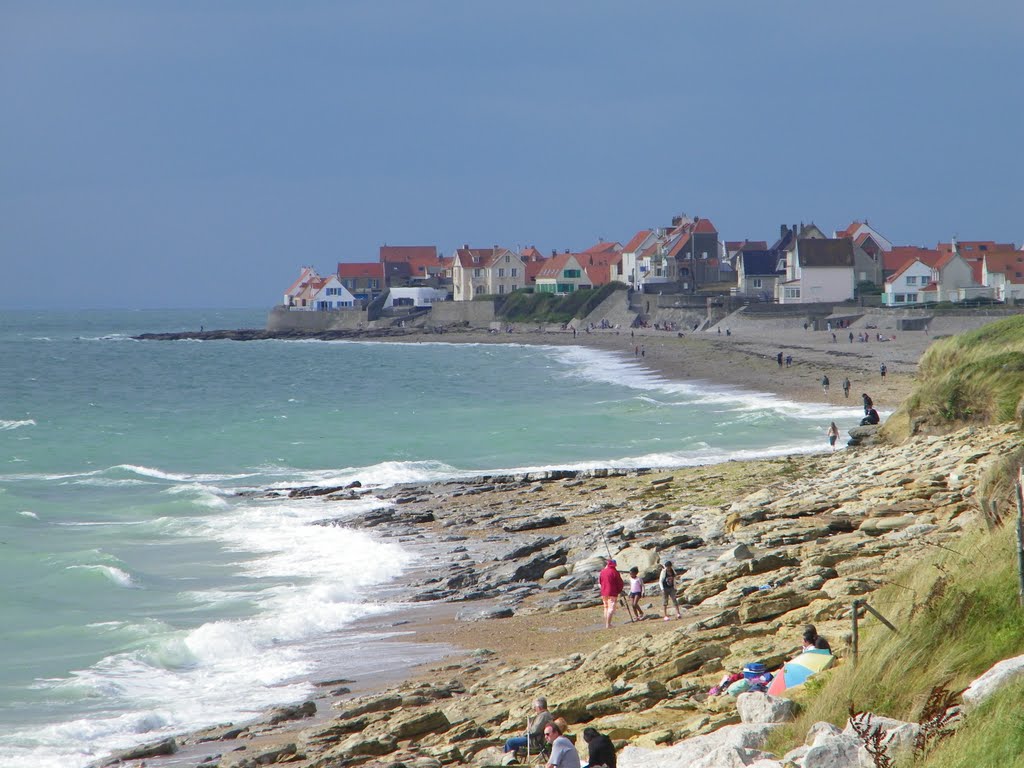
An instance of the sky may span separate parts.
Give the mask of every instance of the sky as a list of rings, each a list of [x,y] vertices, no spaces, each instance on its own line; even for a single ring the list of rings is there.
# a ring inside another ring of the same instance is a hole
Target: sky
[[[723,239],[774,240],[782,223],[814,222],[828,233],[863,218],[894,243],[931,246],[951,238],[1024,242],[1024,4],[1018,0],[862,0],[856,4],[784,0],[505,0],[170,1],[0,0],[0,308],[219,308],[272,306],[307,263],[330,273],[339,261],[377,261],[379,245],[435,245],[447,255],[460,245],[582,250],[601,239],[625,242],[639,229],[666,225],[680,212],[712,219]]]

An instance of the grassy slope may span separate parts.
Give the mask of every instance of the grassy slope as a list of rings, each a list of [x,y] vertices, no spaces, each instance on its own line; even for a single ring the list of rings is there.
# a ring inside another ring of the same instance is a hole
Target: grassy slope
[[[945,549],[935,548],[868,601],[901,630],[895,634],[872,618],[861,623],[860,657],[856,668],[849,657],[796,694],[803,707],[798,720],[772,738],[773,751],[780,754],[800,743],[812,723],[824,720],[843,726],[851,707],[905,720],[918,720],[931,690],[938,685],[956,693],[999,660],[1024,654],[1024,609],[1019,606],[1014,504],[1009,495],[1024,455],[1024,449],[1008,456],[979,487],[986,507],[994,501],[1000,506],[1000,514],[987,516],[1011,521],[993,530],[979,529],[963,536]],[[1024,317],[1012,317],[959,336],[936,342],[920,360],[918,388],[900,410],[911,432],[927,428],[942,431],[970,422],[993,423],[1021,420],[1021,399],[1024,394]],[[914,764],[905,758],[899,765],[932,768],[1024,765],[1024,713],[1019,704],[1024,684],[1014,686],[971,715],[959,732]]]

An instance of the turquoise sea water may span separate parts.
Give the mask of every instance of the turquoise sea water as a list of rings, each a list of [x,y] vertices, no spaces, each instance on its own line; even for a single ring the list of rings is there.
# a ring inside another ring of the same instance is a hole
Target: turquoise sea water
[[[234,495],[239,490],[314,483],[382,485],[501,469],[604,466],[669,466],[823,449],[829,419],[844,428],[857,422],[858,410],[799,405],[764,395],[663,380],[627,358],[579,347],[341,342],[135,342],[129,336],[145,331],[263,327],[264,312],[0,312],[0,602],[4,623],[0,649],[0,768],[82,765],[110,751],[202,725],[235,719],[308,695],[310,678],[334,650],[356,676],[369,673],[367,654],[340,651],[370,641],[345,631],[357,618],[390,609],[386,601],[369,599],[416,562],[419,553],[358,531],[310,525],[326,516],[355,515],[377,504],[370,500],[325,508],[317,501],[258,500]]]

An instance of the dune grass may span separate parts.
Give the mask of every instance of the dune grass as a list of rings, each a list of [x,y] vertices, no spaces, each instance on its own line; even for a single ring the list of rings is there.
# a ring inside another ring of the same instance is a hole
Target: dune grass
[[[1024,609],[1018,606],[1015,533],[1011,525],[989,532],[980,530],[950,543],[948,549],[936,548],[868,601],[900,629],[895,634],[871,617],[861,623],[859,659],[855,665],[847,650],[840,665],[818,676],[822,679],[793,697],[802,704],[799,719],[773,736],[770,746],[778,755],[800,743],[811,724],[822,720],[844,726],[850,708],[916,722],[932,689],[938,686],[958,692],[998,661],[1024,653]],[[1003,733],[989,738],[1004,739]]]

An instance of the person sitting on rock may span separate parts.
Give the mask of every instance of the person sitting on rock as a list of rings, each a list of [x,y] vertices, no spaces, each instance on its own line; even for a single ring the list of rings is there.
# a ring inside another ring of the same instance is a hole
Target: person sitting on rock
[[[527,728],[521,736],[513,737],[507,740],[504,746],[504,752],[506,753],[528,748],[532,751],[538,751],[544,743],[544,733],[546,726],[553,722],[553,716],[547,707],[547,699],[539,696],[532,704],[536,715],[528,721]]]
[[[861,426],[872,425],[877,425],[880,421],[880,417],[876,410],[872,407],[867,410],[866,414],[860,423]]]
[[[584,729],[582,735],[588,746],[588,768],[596,768],[601,765],[607,768],[616,768],[616,755],[614,745],[608,736],[600,733],[595,728],[589,727]]]
[[[546,768],[581,768],[581,760],[573,742],[563,735],[559,726],[552,722],[544,728],[544,737],[551,747],[551,753]]]

